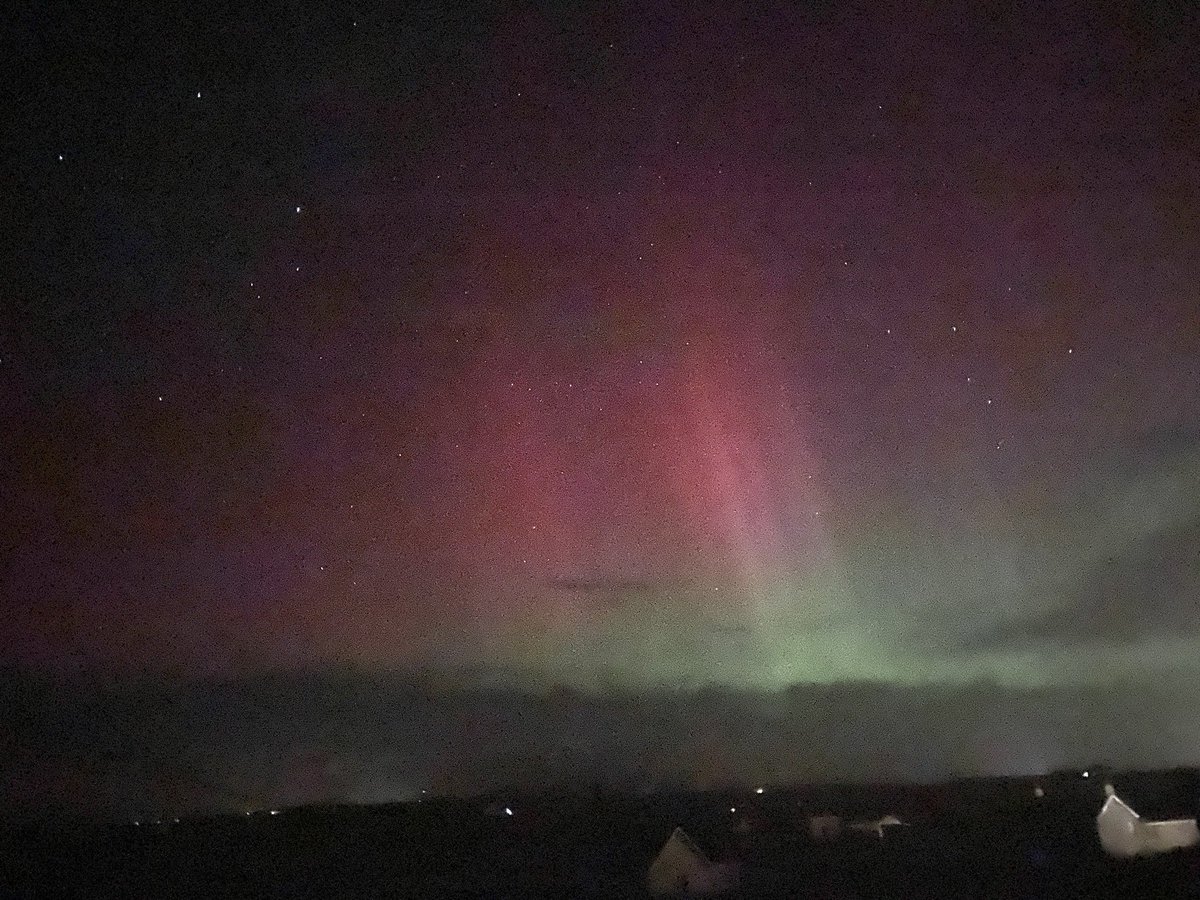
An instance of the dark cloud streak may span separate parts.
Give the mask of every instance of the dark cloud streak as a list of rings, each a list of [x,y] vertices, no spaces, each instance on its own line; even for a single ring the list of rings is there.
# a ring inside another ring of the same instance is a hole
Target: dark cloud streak
[[[423,789],[438,793],[564,789],[589,783],[634,790],[681,785],[700,787],[775,781],[900,778],[937,779],[968,774],[1030,772],[1100,761],[1119,766],[1169,765],[1189,760],[1197,734],[1183,726],[1200,699],[1178,684],[1016,689],[987,684],[904,686],[873,683],[798,685],[772,693],[714,687],[696,691],[594,693],[559,688],[545,692],[475,685],[470,679],[357,673],[344,670],[260,677],[222,682],[65,683],[8,671],[0,681],[0,698],[10,750],[0,774],[5,809],[12,815],[35,810],[108,815],[255,808],[286,803],[412,799]]]

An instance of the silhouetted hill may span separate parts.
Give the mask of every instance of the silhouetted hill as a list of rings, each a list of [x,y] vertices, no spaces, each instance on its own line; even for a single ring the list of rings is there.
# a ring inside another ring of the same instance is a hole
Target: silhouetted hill
[[[976,779],[939,785],[816,786],[745,791],[676,792],[644,796],[611,792],[434,800],[408,804],[315,806],[242,815],[95,826],[10,828],[0,842],[0,896],[161,897],[641,897],[645,868],[676,825],[682,825],[712,857],[741,862],[740,897],[897,898],[928,897],[1200,897],[1200,853],[1188,851],[1156,859],[1117,862],[1101,854],[1092,819],[1099,805],[1093,780],[1065,772],[1043,779]],[[1197,807],[1194,770],[1118,775],[1118,783],[1182,812]],[[852,819],[896,811],[908,824],[888,829],[882,839],[850,831],[834,841],[815,841],[807,832],[808,816],[826,812]]]

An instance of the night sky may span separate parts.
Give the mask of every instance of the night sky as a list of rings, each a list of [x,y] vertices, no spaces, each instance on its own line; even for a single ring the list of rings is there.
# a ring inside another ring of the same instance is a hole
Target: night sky
[[[1129,759],[1199,762],[1200,726],[1156,745],[1151,723],[1111,722],[1105,692],[1173,721],[1164,683],[1199,710],[1200,528],[1200,18],[1184,4],[965,4],[951,15],[938,4],[434,6],[303,3],[211,7],[64,5],[10,12],[18,76],[6,86],[7,232],[0,337],[4,496],[0,640],[12,705],[94,681],[108,686],[57,726],[33,711],[0,736],[26,760],[7,790],[36,804],[64,788],[35,778],[61,726],[83,734],[78,754],[56,764],[102,798],[149,796],[93,773],[141,739],[162,749],[198,729],[223,737],[198,766],[219,782],[249,704],[287,733],[320,733],[316,779],[255,769],[257,799],[400,796],[468,767],[411,755],[434,730],[447,743],[488,733],[485,683],[516,705],[558,684],[580,705],[570,744],[603,771],[623,728],[653,744],[655,725],[586,704],[726,690],[710,734],[761,699],[798,684],[873,735],[887,709],[843,682],[917,698],[990,686],[1025,731],[958,751],[962,730],[937,713],[917,742],[945,752],[941,771],[883,759],[855,741],[854,774],[1034,769],[1104,750]],[[388,716],[404,718],[410,743],[383,741],[392,775],[328,775]],[[182,692],[198,712],[179,716],[168,740],[137,724],[155,704],[136,691]],[[425,684],[450,715],[362,698]],[[107,752],[86,749],[114,703],[127,713]],[[317,693],[356,723],[329,734],[308,704]],[[235,803],[176,785],[154,803]],[[731,777],[776,771],[729,749]],[[1046,737],[1068,707],[1073,731]],[[789,759],[781,772],[833,771]]]

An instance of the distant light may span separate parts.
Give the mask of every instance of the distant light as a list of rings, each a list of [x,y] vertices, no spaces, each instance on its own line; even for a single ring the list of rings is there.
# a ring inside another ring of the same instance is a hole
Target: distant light
[[[58,154],[58,159],[59,161],[63,161],[64,158],[62,154]]]
[[[275,809],[273,809],[269,812],[271,816],[275,816],[279,815],[279,810]]]
[[[298,213],[302,212],[301,211],[301,206],[296,206],[295,208],[295,212]]]
[[[1083,778],[1088,778],[1090,775],[1089,771],[1085,770],[1081,773]]]
[[[736,811],[736,807],[730,807],[730,813],[735,813]]]
[[[509,807],[505,807],[504,811],[506,815],[511,816],[513,815],[513,811]]]
[[[201,92],[198,91],[196,94],[196,98],[201,98]]]
[[[758,787],[757,789],[756,787],[755,793],[760,795],[764,793],[764,789],[762,787]]]

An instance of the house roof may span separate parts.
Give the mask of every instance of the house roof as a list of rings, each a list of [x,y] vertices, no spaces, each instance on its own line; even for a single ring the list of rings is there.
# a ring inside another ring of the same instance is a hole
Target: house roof
[[[673,840],[681,844],[690,852],[706,862],[710,861],[708,856],[692,839],[682,827],[677,826],[672,833],[668,841],[669,842]]]
[[[1200,793],[1196,792],[1194,786],[1169,779],[1153,778],[1135,775],[1114,778],[1108,783],[1113,786],[1115,799],[1123,805],[1133,810],[1141,819],[1158,821],[1194,818],[1200,813]],[[1108,799],[1102,799],[1098,811]]]

